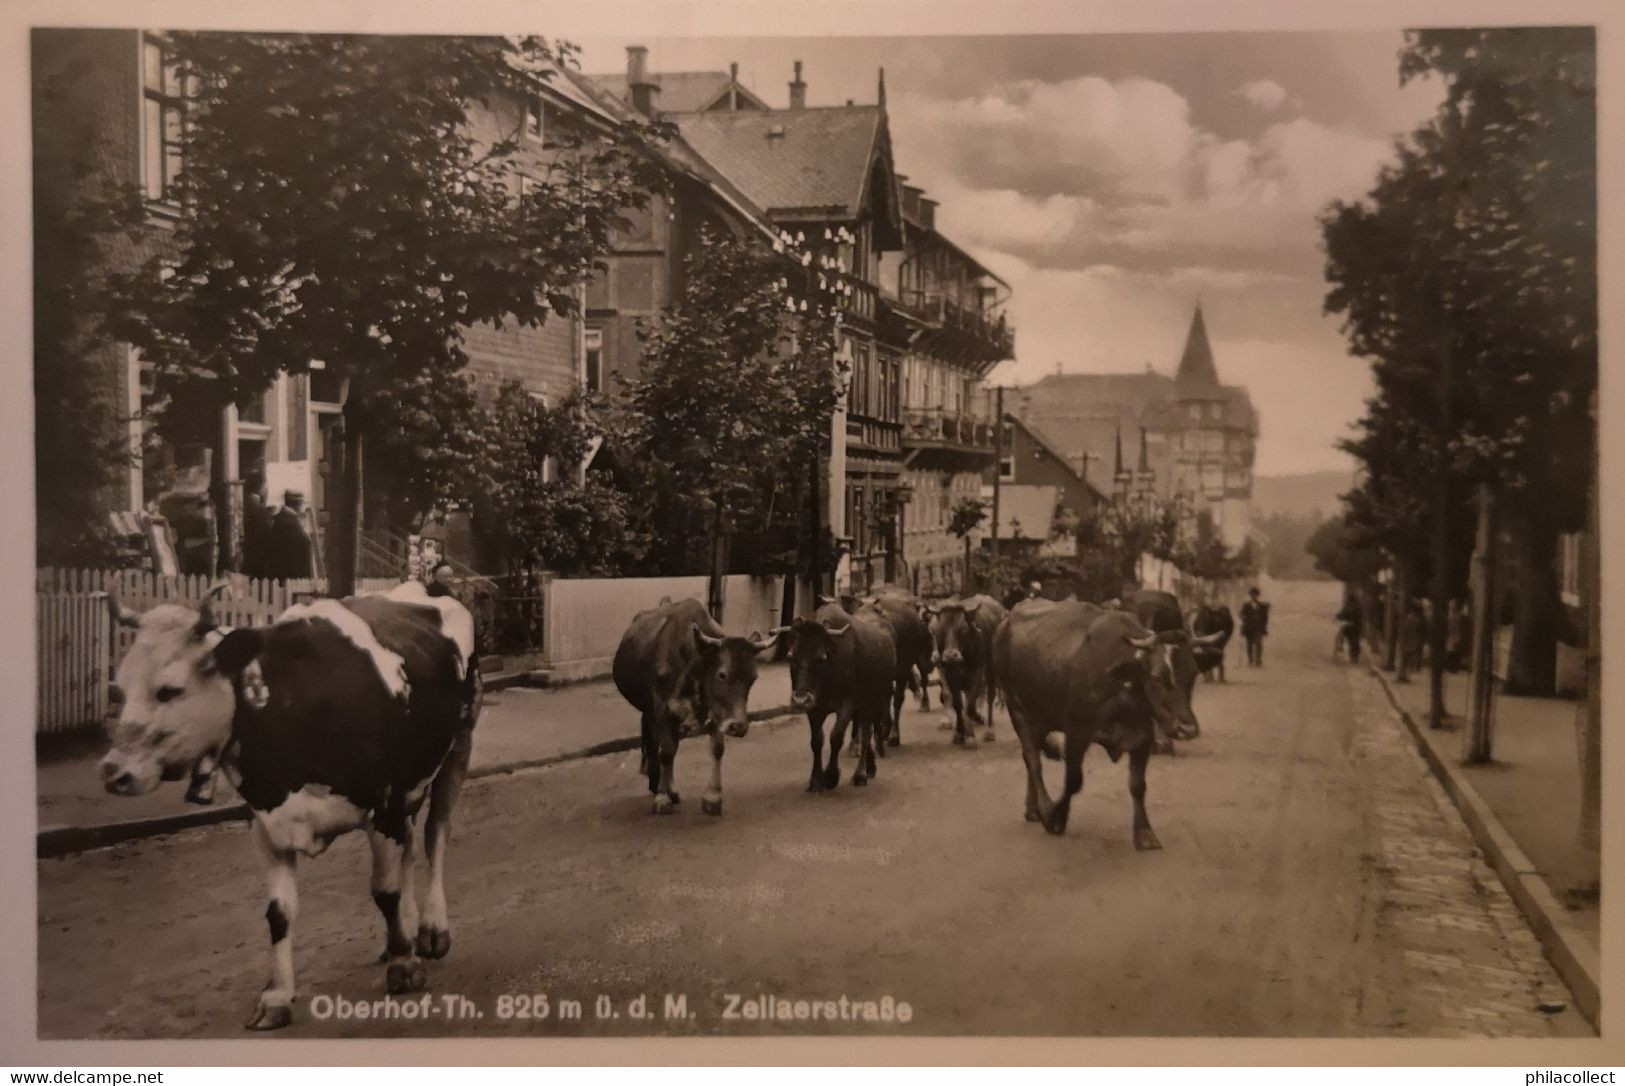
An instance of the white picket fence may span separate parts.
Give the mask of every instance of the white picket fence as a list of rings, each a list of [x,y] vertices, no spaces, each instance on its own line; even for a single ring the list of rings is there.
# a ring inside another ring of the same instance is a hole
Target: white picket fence
[[[37,731],[63,731],[101,722],[109,713],[109,684],[136,631],[113,622],[106,598],[111,594],[125,609],[137,613],[166,602],[198,607],[216,582],[206,577],[164,577],[147,571],[42,568],[36,571],[38,696]],[[324,586],[315,580],[274,581],[234,577],[231,587],[215,597],[212,610],[220,623],[227,626],[267,625],[292,603]],[[357,589],[362,592],[384,591],[400,582],[396,578],[361,579]]]

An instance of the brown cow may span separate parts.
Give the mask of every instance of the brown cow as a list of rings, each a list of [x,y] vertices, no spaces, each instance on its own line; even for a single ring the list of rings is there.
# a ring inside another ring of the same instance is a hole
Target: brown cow
[[[876,772],[873,737],[885,735],[897,666],[891,629],[878,612],[868,609],[851,616],[839,604],[829,603],[820,606],[812,619],[798,619],[789,629],[791,638],[790,658],[793,707],[807,713],[813,762],[807,790],[813,792],[835,789],[841,780],[838,759],[849,723],[854,725],[860,759],[851,783],[862,787]],[[836,718],[830,737],[828,757],[824,757],[824,721],[833,713]]]
[[[993,685],[987,680],[993,634],[1007,613],[999,602],[986,595],[976,595],[961,600],[944,602],[928,609],[934,650],[932,659],[941,671],[944,686],[955,713],[954,740],[956,744],[975,744],[974,726],[967,726],[966,719],[984,725],[983,741],[993,741]],[[985,692],[987,699],[987,718],[982,720],[978,706]]]
[[[1080,602],[1048,603],[1031,601],[1014,610],[996,629],[992,649],[993,678],[1003,693],[1022,751],[1027,773],[1026,819],[1041,822],[1050,834],[1065,833],[1071,799],[1083,786],[1082,756],[1091,743],[1101,745],[1115,762],[1126,752],[1130,758],[1130,791],[1133,802],[1133,839],[1137,850],[1161,848],[1144,810],[1145,772],[1156,732],[1183,737],[1189,727],[1168,659],[1167,640],[1171,635],[1150,633],[1133,615]],[[1065,759],[1065,784],[1062,796],[1052,803],[1042,777],[1041,754]],[[1050,735],[1058,731],[1064,736],[1064,748],[1058,752]]]
[[[888,587],[860,601],[849,596],[841,601],[845,610],[852,614],[867,612],[880,614],[891,634],[896,655],[896,666],[890,720],[876,744],[877,753],[884,757],[886,745],[899,746],[902,705],[908,689],[918,689],[922,708],[930,707],[926,691],[932,667],[932,641],[926,620],[922,617],[916,599],[898,589]],[[833,602],[821,596],[820,603]]]
[[[618,691],[641,715],[644,764],[656,814],[670,814],[681,798],[672,788],[673,763],[680,739],[708,732],[713,762],[711,782],[702,800],[702,812],[715,816],[722,813],[721,765],[727,736],[742,737],[749,731],[748,696],[757,675],[756,658],[775,644],[776,634],[764,640],[726,635],[697,599],[661,603],[659,607],[637,613],[625,633],[612,663],[612,675]]]

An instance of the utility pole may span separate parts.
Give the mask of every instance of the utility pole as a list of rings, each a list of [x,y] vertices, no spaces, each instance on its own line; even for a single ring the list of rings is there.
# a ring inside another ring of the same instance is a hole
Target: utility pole
[[[997,561],[998,555],[1000,503],[1003,453],[1004,449],[1004,407],[1003,386],[998,386],[995,390],[995,464],[992,507],[992,521],[990,539],[990,558]]]
[[[1594,885],[1600,876],[1601,714],[1602,675],[1601,670],[1599,492],[1599,440],[1595,434],[1596,396],[1592,393],[1591,417],[1594,430],[1586,531],[1582,543],[1582,587],[1587,615],[1585,654],[1585,696],[1579,748],[1581,783],[1579,838],[1589,870],[1589,882]]]
[[[1493,756],[1493,721],[1494,614],[1497,528],[1495,522],[1494,497],[1488,486],[1482,483],[1479,487],[1477,537],[1472,557],[1471,586],[1473,600],[1472,661],[1470,673],[1467,744],[1464,760],[1467,764],[1489,763]]]

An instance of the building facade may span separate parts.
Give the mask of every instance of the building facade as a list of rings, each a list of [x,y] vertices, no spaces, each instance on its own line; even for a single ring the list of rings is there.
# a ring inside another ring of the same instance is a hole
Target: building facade
[[[1056,374],[1007,394],[1007,409],[1055,448],[1101,494],[1137,489],[1179,502],[1188,531],[1194,532],[1197,517],[1207,515],[1228,547],[1238,550],[1253,534],[1251,500],[1259,420],[1245,388],[1221,383],[1201,308],[1196,307],[1174,376],[1148,369],[1142,374]]]

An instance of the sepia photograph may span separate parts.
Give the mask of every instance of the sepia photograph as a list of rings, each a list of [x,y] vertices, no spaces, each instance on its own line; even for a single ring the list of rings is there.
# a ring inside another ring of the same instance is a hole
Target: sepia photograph
[[[459,32],[299,30],[103,17],[26,27],[31,189],[35,860],[35,1018],[38,1041],[812,1038],[835,1043],[797,1058],[849,1062],[848,1038],[1597,1039],[1603,1006],[1597,27],[1564,19],[1284,29],[952,33],[921,3],[877,33],[832,15],[828,29],[685,33],[541,7]]]

